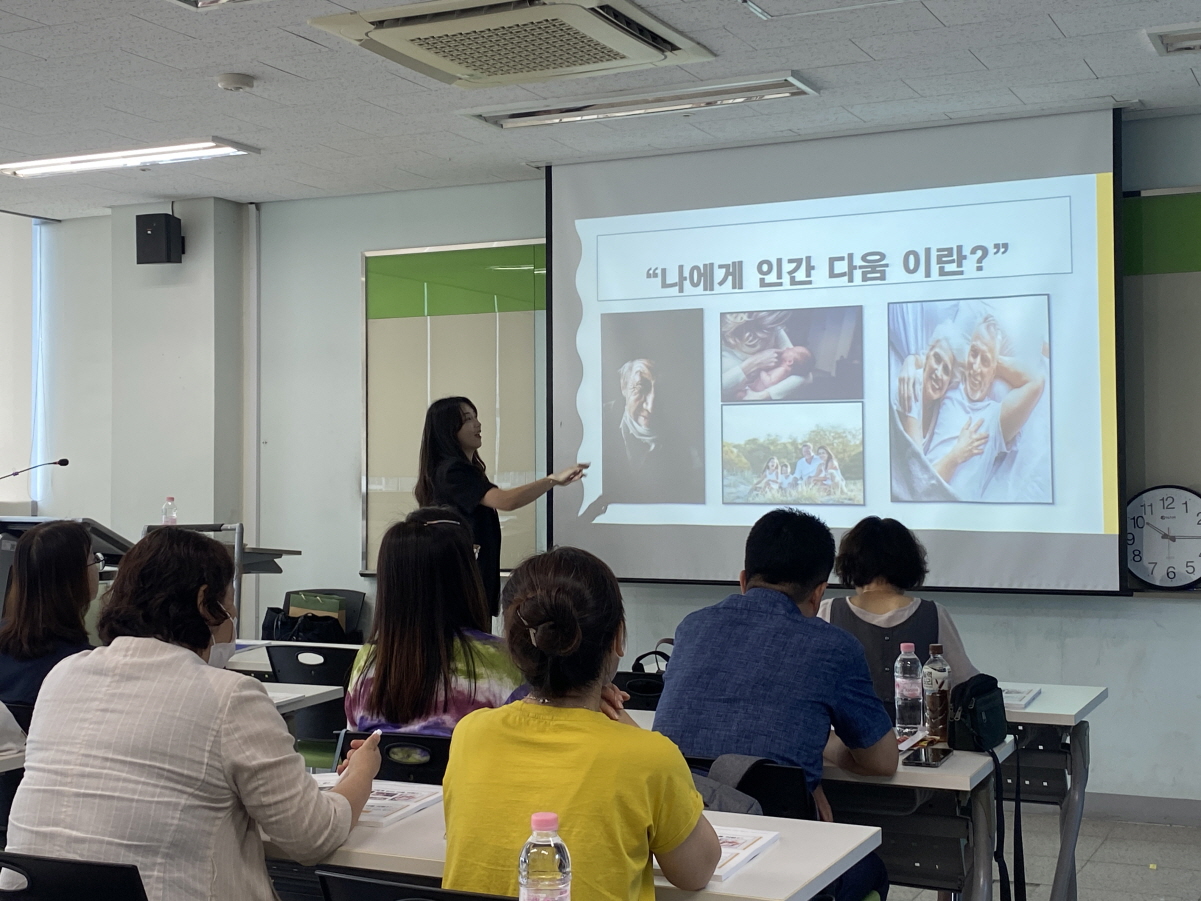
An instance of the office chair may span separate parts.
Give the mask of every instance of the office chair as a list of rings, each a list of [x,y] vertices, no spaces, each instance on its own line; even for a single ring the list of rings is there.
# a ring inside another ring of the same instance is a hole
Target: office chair
[[[356,649],[297,645],[268,645],[266,649],[275,681],[295,684],[347,686],[350,671],[357,653]],[[347,723],[343,700],[338,699],[295,711],[292,715],[298,751],[304,756],[308,767],[322,769],[333,769],[336,734],[345,728]],[[302,656],[319,658],[316,662],[300,660]]]
[[[415,885],[402,882],[352,875],[344,873],[318,870],[317,875],[326,901],[509,901],[509,897],[448,890],[439,887]],[[401,881],[407,877],[397,875]]]
[[[383,780],[432,784],[441,784],[448,760],[451,739],[446,737],[400,733],[382,733],[379,746],[382,762],[377,778]],[[345,759],[352,740],[365,740],[371,734],[344,730],[339,736],[334,757],[337,764]]]
[[[361,621],[363,608],[365,604],[365,592],[347,589],[304,589],[286,592],[283,607],[285,615],[291,616],[290,607],[293,596],[299,594],[333,595],[339,597],[343,600],[344,626],[347,636],[348,643],[360,644],[363,640],[362,627]]]
[[[765,816],[807,820],[819,820],[817,805],[810,793],[803,768],[770,763],[758,763],[744,775],[735,788],[758,801]],[[713,758],[685,757],[689,767],[708,770],[713,764]]]
[[[0,867],[21,874],[28,884],[22,889],[0,892],[0,896],[18,901],[77,901],[83,897],[91,901],[148,901],[137,866],[130,864],[116,864],[78,861],[5,852],[0,852]]]

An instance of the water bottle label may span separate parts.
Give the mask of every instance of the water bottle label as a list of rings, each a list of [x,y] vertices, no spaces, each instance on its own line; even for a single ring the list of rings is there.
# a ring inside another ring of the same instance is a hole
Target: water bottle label
[[[570,901],[570,885],[565,886],[523,886],[519,888],[519,901]]]
[[[920,681],[915,679],[901,678],[895,678],[894,683],[895,697],[905,699],[916,699],[921,697],[922,693],[922,685]]]

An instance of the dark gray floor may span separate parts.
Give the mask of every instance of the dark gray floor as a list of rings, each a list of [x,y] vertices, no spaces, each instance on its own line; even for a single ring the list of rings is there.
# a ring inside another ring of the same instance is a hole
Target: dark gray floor
[[[1083,823],[1077,849],[1078,901],[1201,901],[1201,828],[1141,824],[1086,818]],[[1053,812],[1036,813],[1023,807],[1023,820],[1029,901],[1046,901],[1050,890],[1058,847],[1058,819]],[[897,886],[890,890],[889,901],[935,901],[937,893]],[[994,899],[1000,897],[994,887]]]

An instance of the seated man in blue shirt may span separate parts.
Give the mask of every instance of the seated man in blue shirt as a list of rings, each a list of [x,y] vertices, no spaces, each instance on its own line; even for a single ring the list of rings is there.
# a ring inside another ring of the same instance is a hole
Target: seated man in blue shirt
[[[864,775],[891,775],[897,770],[898,752],[890,717],[874,691],[862,645],[856,638],[816,617],[835,556],[834,538],[822,520],[795,509],[777,509],[762,517],[748,533],[740,593],[689,615],[679,625],[653,728],[671,738],[687,756],[716,757],[725,753],[748,754],[803,768],[824,820],[832,819],[820,785],[824,759],[845,770]],[[860,901],[871,889],[887,896],[887,873],[874,854],[846,874],[835,886],[837,901]]]

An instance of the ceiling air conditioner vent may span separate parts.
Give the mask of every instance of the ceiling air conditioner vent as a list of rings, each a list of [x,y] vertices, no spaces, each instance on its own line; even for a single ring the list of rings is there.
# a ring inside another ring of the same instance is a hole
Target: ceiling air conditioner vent
[[[708,50],[675,31],[626,0],[559,0],[514,0],[502,3],[474,3],[470,0],[436,0],[394,8],[311,19],[313,25],[358,43],[361,47],[441,81],[465,87],[512,84],[695,62],[714,58]]]
[[[1201,23],[1193,23],[1185,25],[1179,25],[1156,29],[1148,29],[1145,33],[1155,51],[1161,56],[1174,55],[1181,53],[1196,53],[1201,52]]]

